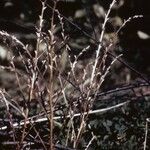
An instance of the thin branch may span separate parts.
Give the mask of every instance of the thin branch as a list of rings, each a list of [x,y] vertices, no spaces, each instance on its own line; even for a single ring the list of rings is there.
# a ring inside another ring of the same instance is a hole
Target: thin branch
[[[148,123],[150,122],[148,117],[146,120],[145,131],[145,135],[144,146],[144,150],[146,150],[147,141],[148,129]]]
[[[96,110],[92,110],[88,112],[85,112],[82,114],[86,115],[88,114],[89,115],[101,113],[106,113],[107,111],[121,107],[129,103],[129,101],[121,103],[120,103],[116,105],[106,108]],[[43,117],[45,118],[35,119],[33,120],[32,118],[28,118],[28,121],[27,119],[26,124],[35,123],[39,123],[43,122],[48,121],[48,118],[47,118]],[[22,126],[26,123],[23,121],[19,122],[21,123],[14,123],[13,126],[15,128],[17,128]],[[54,120],[58,120],[62,119],[62,116],[56,116],[58,117],[53,117]],[[2,126],[4,127],[0,127],[0,131],[2,130],[6,130],[7,128],[7,126]],[[77,117],[81,116],[81,113],[76,113],[78,114],[74,114],[73,117]],[[67,115],[66,118],[70,118],[70,115]]]
[[[98,48],[96,52],[96,56],[93,68],[91,76],[91,82],[90,80],[91,85],[90,83],[91,86],[93,81],[94,80],[96,68],[98,63],[100,52],[102,47],[102,43],[101,45],[104,36],[106,23],[107,23],[109,19],[109,15],[112,8],[116,1],[117,0],[113,0],[112,3],[111,3],[109,8],[108,11],[105,16],[103,26],[102,24],[102,29],[99,40],[100,44],[99,43]]]

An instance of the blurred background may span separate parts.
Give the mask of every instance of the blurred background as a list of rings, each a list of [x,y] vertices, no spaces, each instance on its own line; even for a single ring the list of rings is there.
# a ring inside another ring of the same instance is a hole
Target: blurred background
[[[118,53],[123,53],[123,58],[130,64],[139,71],[145,74],[149,77],[150,73],[149,61],[150,51],[150,13],[149,8],[150,2],[147,0],[119,0],[114,6],[110,16],[110,20],[106,28],[106,35],[107,39],[112,38],[118,46],[115,50]],[[64,19],[65,25],[65,30],[66,34],[70,36],[70,44],[74,50],[73,54],[77,54],[87,44],[91,43],[91,37],[98,41],[98,39],[105,13],[108,10],[111,0],[106,1],[104,0],[60,0],[57,5],[59,12],[67,18]],[[4,30],[8,32],[14,34],[26,44],[33,44],[34,42],[36,27],[38,24],[39,17],[41,9],[41,2],[36,0],[0,0],[0,30]],[[115,38],[113,37],[113,33],[122,25],[124,20],[136,15],[143,15],[143,18],[132,19],[132,21],[128,22]],[[50,28],[51,10],[52,9],[48,8],[47,9],[44,16],[45,20],[45,31]],[[53,6],[53,0],[47,0],[47,5]],[[74,25],[68,22],[73,20]],[[82,32],[76,26],[77,26],[85,32]],[[55,19],[55,23],[57,24],[58,19]],[[87,33],[87,36],[83,33]],[[85,57],[90,56],[86,55]]]

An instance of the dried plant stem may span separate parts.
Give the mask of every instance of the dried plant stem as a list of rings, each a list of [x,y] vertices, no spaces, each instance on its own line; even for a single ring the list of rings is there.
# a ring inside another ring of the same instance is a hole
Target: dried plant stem
[[[74,116],[72,112],[74,111],[72,110],[70,106],[70,109],[69,106],[66,96],[65,92],[65,88],[63,86],[62,80],[60,76],[57,78],[59,78],[61,89],[63,95],[64,101],[66,105],[67,109],[68,107],[69,109],[69,112],[68,112],[70,116],[70,119],[68,125],[68,129],[66,141],[65,144],[66,142],[66,146],[67,146],[69,139],[70,135],[69,137],[70,133],[71,129],[72,129],[71,135],[72,133],[71,138],[73,141],[76,137],[76,135],[74,125],[74,121],[73,123]]]
[[[97,137],[93,134],[95,133],[91,132],[92,136],[91,140],[90,140],[85,149],[86,150],[88,150],[90,146],[95,139],[97,139]],[[88,126],[91,130],[91,126],[89,125]]]
[[[13,61],[12,59],[11,65],[12,63],[13,71],[15,74],[18,85],[23,98],[25,100],[24,92],[23,92],[22,88],[18,74],[15,66]]]
[[[42,141],[42,137],[38,134],[40,133],[35,129],[37,128],[33,127],[34,130],[39,138],[39,139],[41,142],[43,146],[44,150],[47,150],[46,145],[45,146],[43,139]]]
[[[89,114],[90,115],[100,113],[104,113],[110,110],[118,108],[123,106],[129,103],[129,101],[121,103],[120,103],[116,105],[106,108],[95,110],[91,110],[88,112],[84,112],[85,115]],[[47,117],[43,117],[45,118],[36,119],[28,118],[27,122],[26,123],[27,124],[34,123],[38,123],[48,121]],[[13,126],[17,128],[18,127],[23,126],[25,123],[23,120],[22,122],[18,123],[14,123]],[[56,116],[58,117],[53,117],[53,120],[58,120],[62,119],[62,116]],[[2,130],[6,130],[7,128],[7,126],[4,126],[0,128],[0,132]],[[73,117],[77,117],[81,116],[81,113],[76,113],[78,114],[74,114]],[[70,115],[69,115],[67,116],[66,117],[66,118],[70,118]]]
[[[144,150],[146,150],[147,141],[148,131],[148,124],[150,121],[147,117],[146,121],[145,130],[145,135],[144,146]]]
[[[98,48],[96,52],[96,56],[93,68],[92,72],[91,77],[90,85],[92,85],[95,75],[96,77],[95,73],[99,58],[100,52],[101,51],[103,38],[104,36],[106,23],[107,23],[109,19],[109,15],[112,8],[116,1],[117,0],[113,0],[112,3],[111,3],[109,8],[108,11],[105,16],[103,26],[102,24],[102,29],[99,40],[100,45],[99,43]]]
[[[76,133],[75,132],[74,122],[73,122],[74,116],[73,115],[72,116],[70,115],[70,119],[68,125],[69,127],[68,128],[67,136],[66,136],[67,138],[66,138],[66,142],[65,142],[66,144],[65,144],[67,147],[69,139],[71,138],[71,141],[74,141],[74,139],[76,139]],[[69,136],[70,135],[70,132],[71,132],[71,137]],[[71,128],[73,129],[71,130]],[[72,132],[71,131],[72,131]]]
[[[48,94],[49,112],[50,112],[49,115],[50,133],[49,133],[50,135],[49,140],[50,148],[48,149],[52,150],[53,148],[53,94],[54,90],[53,92],[54,88],[54,69],[53,71],[54,67],[53,69],[54,65],[54,47],[52,46],[54,41],[53,40],[53,35],[52,31],[48,31],[50,32],[51,40],[51,46],[49,48],[49,60],[50,64],[48,65],[49,71],[49,84],[47,88]]]
[[[123,24],[122,24],[115,34],[117,35],[122,29],[123,28],[124,28],[127,23],[134,19],[141,18],[143,18],[143,15],[137,15],[130,17],[126,20],[124,20]]]
[[[51,81],[48,89],[49,101],[49,111],[50,111],[49,115],[50,129],[50,140],[49,138],[50,150],[54,149],[53,148],[53,97],[52,99],[53,93],[53,84],[52,77],[51,75],[50,81]]]
[[[56,56],[55,58],[54,45],[55,41],[54,40],[54,12],[56,8],[57,1],[54,1],[54,4],[52,12],[51,23],[51,29],[49,31],[50,39],[50,43],[48,51],[49,60],[50,64],[48,65],[50,73],[49,74],[49,85],[47,91],[48,89],[49,105],[49,111],[50,111],[49,115],[50,131],[49,143],[50,145],[49,149],[52,150],[54,149],[53,144],[53,133],[54,123],[53,118],[54,120],[53,111],[54,108],[53,103],[53,97],[54,89],[55,83],[54,85],[56,78],[54,76],[54,68],[55,60]]]
[[[83,132],[84,127],[85,129],[86,124],[85,120],[86,114],[82,114],[84,115],[81,114],[82,118],[81,120],[80,127],[79,127],[77,136],[75,140],[74,141],[73,148],[75,148],[76,149],[78,145],[80,138]]]
[[[96,138],[96,136],[93,136],[86,147],[85,150],[88,150],[89,148],[89,147]]]
[[[20,142],[20,146],[23,144],[25,136],[27,125],[27,119],[28,121],[27,116],[24,120],[24,122],[22,134]],[[26,112],[27,114],[28,117],[28,112]]]
[[[8,115],[9,119],[9,122],[13,132],[12,133],[13,140],[15,143],[16,139],[15,134],[15,129],[13,125],[12,116],[10,112],[9,104],[8,101],[5,96],[3,92],[0,90],[0,94],[1,94],[5,103]],[[19,150],[19,146],[20,147],[18,143],[17,142],[17,146],[16,149]]]
[[[122,56],[122,55],[121,53],[118,57],[117,55],[115,59],[114,57],[114,59],[111,63],[107,68],[105,72],[101,77],[101,80],[99,84],[98,85],[97,91],[99,88],[100,88],[105,79],[105,78],[109,72],[111,68],[111,67],[116,61],[116,60]],[[97,94],[96,93],[96,95],[97,95]]]

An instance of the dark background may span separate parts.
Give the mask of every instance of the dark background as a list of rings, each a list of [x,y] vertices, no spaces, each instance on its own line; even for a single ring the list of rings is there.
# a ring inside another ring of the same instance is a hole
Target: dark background
[[[150,10],[149,12],[150,0],[122,0],[117,2],[123,2],[122,6],[116,9],[112,9],[111,17],[118,16],[123,20],[135,15],[143,15],[144,17],[139,19],[135,19],[128,23],[126,25],[122,30],[119,37],[121,42],[119,43],[122,48],[122,52],[124,55],[125,60],[129,62],[137,69],[142,72],[147,74],[149,77],[150,71],[149,67],[150,45],[150,39],[140,39],[137,34],[137,31],[141,31],[149,35],[150,35]],[[9,32],[20,32],[26,34],[35,33],[35,27],[37,24],[39,13],[40,15],[41,5],[40,1],[36,0],[0,0],[0,29]],[[93,30],[92,27],[87,28],[83,25],[85,21],[89,20],[91,25],[94,29],[100,21],[102,23],[103,18],[97,18],[92,11],[92,5],[98,3],[106,9],[108,9],[111,0],[106,0],[108,1],[102,0],[103,1],[97,0],[74,0],[74,2],[66,2],[60,1],[57,6],[58,10],[65,16],[69,19],[69,17],[74,19],[74,15],[77,10],[82,9],[86,9],[88,10],[87,14],[85,18],[79,19],[74,20],[75,23],[84,30],[92,34]],[[70,29],[69,34],[73,37],[79,37],[81,32],[74,28],[68,23],[66,23]],[[45,19],[47,20],[47,24],[49,24],[51,14],[51,10],[48,8],[45,14]],[[46,1],[52,6],[53,2],[50,0]],[[108,29],[108,32],[113,32],[113,28]],[[46,26],[49,27],[49,25]]]

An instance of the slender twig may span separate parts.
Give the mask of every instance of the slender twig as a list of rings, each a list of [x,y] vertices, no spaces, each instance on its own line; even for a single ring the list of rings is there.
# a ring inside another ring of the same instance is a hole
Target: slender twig
[[[121,107],[129,103],[129,101],[121,103],[120,103],[116,105],[106,108],[95,110],[91,110],[88,112],[87,112],[82,113],[85,115],[89,114],[90,115],[100,113],[106,113],[107,111]],[[28,118],[28,122],[27,120],[26,123],[26,124],[35,123],[39,123],[43,122],[48,121],[48,118],[44,118],[36,119],[33,120],[32,118]],[[25,124],[25,122],[23,121],[19,123],[14,123],[13,126],[17,128],[20,127]],[[56,116],[58,117],[53,117],[54,120],[58,120],[62,119],[62,116]],[[73,114],[73,117],[80,117],[81,115],[81,113],[76,113],[78,114]],[[0,130],[6,130],[7,128],[7,126],[2,126],[4,127],[0,127]],[[67,115],[66,118],[70,118],[70,115]]]
[[[48,50],[49,62],[50,64],[48,66],[50,72],[49,75],[49,85],[47,89],[48,93],[49,101],[48,100],[49,104],[49,112],[50,110],[49,117],[49,121],[50,127],[49,125],[50,133],[49,142],[50,146],[49,149],[52,150],[53,150],[53,128],[54,124],[53,120],[54,120],[53,112],[54,108],[53,103],[53,98],[55,83],[56,82],[54,76],[54,68],[53,70],[55,63],[56,65],[55,60],[56,56],[54,50],[54,42],[55,44],[54,35],[54,27],[55,29],[54,22],[54,17],[57,4],[57,1],[53,1],[53,6],[51,20],[51,27],[49,31],[50,41],[48,42],[50,42]],[[46,5],[46,2],[45,3]]]
[[[105,16],[103,26],[102,24],[102,29],[99,40],[100,44],[99,43],[98,48],[96,52],[96,56],[93,68],[91,76],[91,82],[90,80],[91,85],[90,83],[91,86],[94,79],[95,75],[96,77],[95,73],[99,58],[100,52],[102,47],[102,43],[101,45],[104,36],[106,23],[108,22],[109,18],[108,19],[111,10],[116,1],[117,0],[113,0],[112,3],[111,3],[109,8],[108,11]]]
[[[89,141],[85,149],[86,150],[88,150],[90,146],[95,139],[97,139],[96,134],[95,136],[93,132],[91,132],[92,136],[91,140]],[[89,125],[88,126],[91,130],[91,126]]]
[[[144,146],[144,150],[146,150],[147,141],[148,131],[148,124],[150,121],[148,117],[146,120],[145,131],[145,135]]]
[[[98,40],[97,42],[95,38],[91,38],[93,37],[87,33],[77,25],[75,24],[66,17],[64,15],[60,14],[62,17],[77,29],[82,32],[85,36],[89,38],[95,42],[95,45],[99,46],[100,49],[103,50],[100,48],[100,44],[102,45],[104,44],[100,43],[99,42]],[[150,82],[147,78],[134,68],[126,62],[119,58],[117,60],[123,64],[125,66],[131,70],[135,73],[142,79],[148,83],[150,84]],[[117,32],[117,33],[121,31],[120,30],[124,27],[125,24],[133,19],[144,17],[141,15],[140,14],[138,18],[138,16],[129,17],[129,19],[127,19],[121,27]],[[109,55],[114,58],[116,57],[115,55],[110,52],[108,52],[108,56]],[[51,9],[53,8],[48,4],[46,2],[46,6]],[[57,11],[54,12],[57,13]]]

